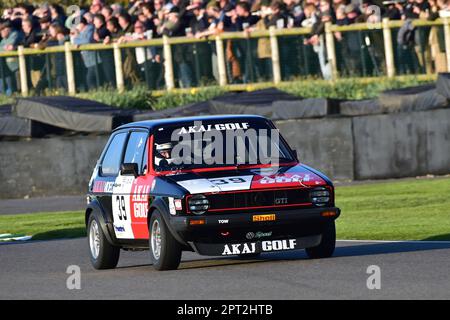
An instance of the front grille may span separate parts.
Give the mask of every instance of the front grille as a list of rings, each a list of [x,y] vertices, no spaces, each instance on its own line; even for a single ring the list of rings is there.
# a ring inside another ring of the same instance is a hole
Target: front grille
[[[210,206],[208,212],[217,212],[237,210],[251,210],[261,208],[283,208],[281,207],[290,208],[312,206],[310,201],[308,189],[293,188],[289,189],[265,190],[256,191],[252,190],[230,192],[205,195],[209,199]]]

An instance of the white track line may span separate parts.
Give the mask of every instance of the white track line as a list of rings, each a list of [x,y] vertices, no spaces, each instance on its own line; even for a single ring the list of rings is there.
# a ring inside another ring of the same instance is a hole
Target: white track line
[[[422,243],[427,244],[450,244],[450,241],[436,241],[428,240],[430,241],[414,240],[358,240],[354,239],[350,240],[339,240],[339,239],[336,241],[341,242],[353,242],[372,243],[401,243],[420,244]]]

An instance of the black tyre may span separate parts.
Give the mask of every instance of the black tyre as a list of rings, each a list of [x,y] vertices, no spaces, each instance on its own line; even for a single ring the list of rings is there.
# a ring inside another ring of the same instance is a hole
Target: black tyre
[[[87,235],[90,251],[90,259],[92,264],[95,269],[111,269],[116,267],[119,259],[120,253],[120,247],[113,246],[109,243],[104,234],[99,222],[96,218],[94,214],[91,214],[88,221]]]
[[[159,211],[155,211],[151,217],[149,227],[149,243],[150,255],[153,265],[156,270],[173,270],[178,268],[181,260],[182,250],[181,246],[178,242],[172,235],[164,221]]]
[[[335,248],[336,239],[335,222],[333,221],[328,223],[322,235],[322,239],[320,244],[316,247],[306,248],[306,252],[309,258],[313,259],[322,258],[326,258],[332,256],[334,252]]]

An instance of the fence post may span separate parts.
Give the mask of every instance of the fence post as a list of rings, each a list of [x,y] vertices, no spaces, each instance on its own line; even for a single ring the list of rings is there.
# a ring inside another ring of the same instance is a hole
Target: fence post
[[[115,68],[116,80],[116,84],[117,88],[120,93],[124,92],[125,87],[124,83],[124,79],[122,63],[122,57],[121,50],[118,44],[119,43],[114,43],[113,46],[114,60]]]
[[[444,18],[444,26],[445,44],[445,48],[447,64],[447,72],[450,72],[450,24],[449,26],[450,21],[448,18]]]
[[[270,40],[271,52],[272,65],[273,79],[274,83],[277,84],[281,82],[281,74],[280,63],[279,50],[277,37],[275,31],[275,26],[270,26],[269,29]]]
[[[386,66],[387,76],[391,78],[395,76],[395,70],[394,53],[392,39],[392,35],[391,30],[389,26],[389,18],[383,18],[382,22],[383,34],[384,45],[385,53],[385,60]]]
[[[163,41],[164,63],[164,69],[165,75],[164,73],[166,85],[167,90],[171,90],[175,88],[173,65],[171,46],[169,42],[169,38],[168,37],[164,35],[163,37]]]
[[[27,95],[28,97],[28,83],[26,66],[26,62],[24,54],[24,48],[21,44],[21,46],[18,46],[18,51],[19,69],[20,83],[22,96],[26,97]]]
[[[331,67],[331,80],[336,80],[338,75],[337,70],[337,65],[335,48],[334,35],[332,31],[331,30],[331,22],[326,22],[325,27],[325,34],[326,50],[328,59],[328,63],[330,63]]]
[[[71,45],[68,41],[64,43],[65,57],[66,69],[67,79],[68,91],[69,95],[74,95],[76,94],[75,75],[74,68],[73,57],[71,49]]]
[[[215,39],[216,48],[217,62],[218,67],[219,83],[220,86],[225,86],[227,83],[226,65],[225,58],[224,47],[223,40],[217,35]]]

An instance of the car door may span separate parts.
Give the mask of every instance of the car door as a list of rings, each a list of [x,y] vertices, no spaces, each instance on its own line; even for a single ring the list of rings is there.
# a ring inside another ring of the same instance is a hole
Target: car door
[[[93,175],[94,179],[90,192],[92,192],[100,203],[107,214],[112,214],[113,209],[112,206],[112,198],[113,188],[116,179],[119,173],[121,161],[122,161],[123,153],[126,141],[128,136],[128,132],[117,132],[112,135],[106,148],[100,160],[97,168]]]
[[[120,239],[144,239],[148,238],[147,218],[149,197],[148,197],[152,181],[152,177],[148,173],[148,132],[143,130],[132,130],[129,135],[126,146],[122,163],[132,164],[137,164],[137,176],[128,174],[124,174],[120,171],[115,181],[112,200],[114,225],[116,237]]]

